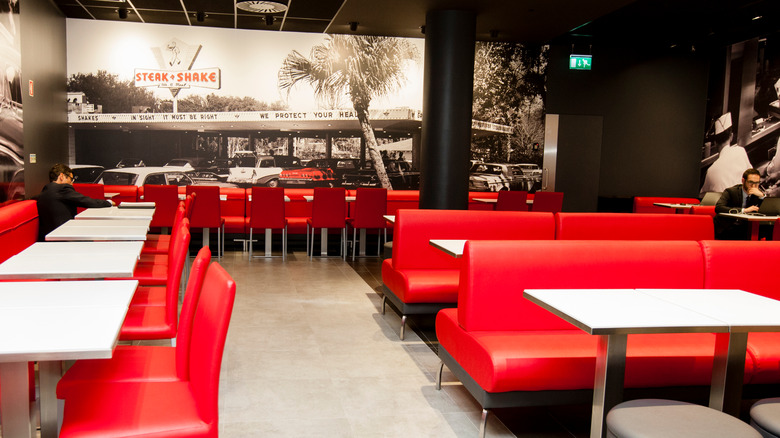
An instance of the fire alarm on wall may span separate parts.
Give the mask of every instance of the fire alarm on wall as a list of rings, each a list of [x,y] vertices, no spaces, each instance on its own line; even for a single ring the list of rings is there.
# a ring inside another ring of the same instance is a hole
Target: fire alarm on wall
[[[34,96],[34,85],[33,80],[29,80],[29,96]]]

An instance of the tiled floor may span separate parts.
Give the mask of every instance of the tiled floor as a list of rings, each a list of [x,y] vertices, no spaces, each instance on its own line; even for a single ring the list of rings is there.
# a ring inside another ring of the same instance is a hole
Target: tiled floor
[[[365,258],[354,263],[335,258],[308,260],[304,252],[292,252],[285,263],[280,258],[248,260],[246,253],[229,251],[220,263],[235,277],[238,289],[223,362],[220,391],[220,429],[222,437],[477,437],[481,408],[445,367],[443,390],[435,390],[435,375],[439,366],[431,319],[417,319],[414,330],[407,330],[405,342],[399,340],[400,317],[390,310],[381,315],[380,262],[375,258]],[[587,437],[590,407],[579,406],[556,409],[537,408],[506,410],[490,417],[487,437]]]

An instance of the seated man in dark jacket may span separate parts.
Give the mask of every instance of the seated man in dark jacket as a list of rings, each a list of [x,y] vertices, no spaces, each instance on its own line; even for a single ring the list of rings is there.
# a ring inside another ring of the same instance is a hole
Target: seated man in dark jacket
[[[759,189],[760,175],[757,170],[751,168],[743,172],[742,183],[725,189],[717,203],[715,209],[716,213],[748,213],[757,212],[765,194]],[[715,239],[734,240],[749,240],[751,235],[748,221],[717,215],[715,219]]]
[[[55,164],[50,171],[49,176],[50,181],[36,198],[39,220],[39,226],[38,241],[44,241],[46,235],[64,223],[74,218],[78,207],[92,208],[101,207],[109,207],[113,205],[112,201],[90,198],[76,191],[72,186],[73,176],[71,169],[63,164]]]

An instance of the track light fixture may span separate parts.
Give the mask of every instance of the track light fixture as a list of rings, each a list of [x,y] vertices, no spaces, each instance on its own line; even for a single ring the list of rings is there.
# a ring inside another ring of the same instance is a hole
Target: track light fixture
[[[127,19],[128,15],[128,9],[123,7],[118,9],[118,15],[120,19]]]
[[[264,19],[266,26],[272,26],[274,22],[275,19],[273,15],[269,14],[264,16]]]
[[[357,29],[359,23],[354,21],[353,22],[349,22],[349,27],[350,31],[355,32]]]
[[[206,16],[205,12],[201,11],[197,11],[196,14],[196,20],[199,22],[204,22],[206,17]]]

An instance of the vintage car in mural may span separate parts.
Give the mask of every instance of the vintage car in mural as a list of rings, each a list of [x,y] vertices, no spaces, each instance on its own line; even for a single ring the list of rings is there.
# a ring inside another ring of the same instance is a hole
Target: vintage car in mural
[[[310,160],[302,169],[291,169],[283,170],[280,174],[279,181],[281,186],[286,187],[332,187],[341,186],[343,175],[350,172],[356,172],[359,168],[359,159],[348,159],[332,158],[330,159],[316,159]]]
[[[74,164],[69,166],[71,169],[74,176],[74,182],[79,183],[95,183],[98,179],[104,170],[104,166],[81,164]]]
[[[226,181],[244,187],[260,185],[270,187],[277,187],[279,184],[279,176],[282,171],[286,169],[302,168],[300,159],[296,157],[276,155],[260,156],[256,156],[252,151],[239,151],[235,153],[234,162],[236,166],[229,169],[229,174]]]
[[[420,177],[420,172],[412,170],[410,162],[399,160],[386,160],[384,162],[386,171],[392,187],[397,190],[412,189],[414,190],[419,189]],[[381,187],[372,161],[366,161],[366,168],[360,170],[354,173],[345,173],[342,179],[342,186],[349,189],[360,187]]]
[[[168,167],[141,167],[137,168],[105,169],[97,183],[108,185],[133,185],[137,186],[150,185],[173,185],[177,186],[198,185],[210,185],[222,187],[236,187],[236,185],[213,180],[193,179],[186,172]]]
[[[117,168],[140,167],[144,167],[145,165],[144,160],[137,158],[124,158],[119,161],[115,167]]]
[[[514,170],[513,179],[512,190],[526,190],[530,192],[534,192],[541,188],[542,174],[542,170],[537,164],[529,163],[511,164],[510,167]]]
[[[470,170],[469,179],[469,191],[486,191],[495,192],[503,190],[510,190],[512,170],[506,164],[488,163],[478,163],[473,164]]]

